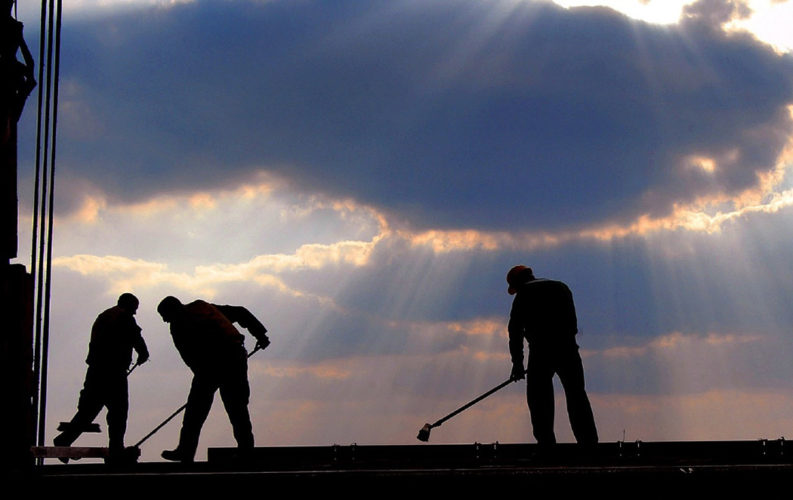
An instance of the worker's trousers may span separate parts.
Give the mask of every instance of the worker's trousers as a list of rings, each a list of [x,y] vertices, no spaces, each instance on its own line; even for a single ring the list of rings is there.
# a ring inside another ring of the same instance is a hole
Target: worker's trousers
[[[109,446],[112,450],[123,449],[128,415],[128,385],[126,372],[122,370],[111,371],[98,369],[89,365],[83,387],[80,393],[78,404],[78,410],[70,422],[68,428],[55,438],[55,444],[62,446],[68,446],[76,440],[87,426],[97,417],[103,407],[107,407],[106,421],[108,426]]]
[[[567,410],[573,433],[577,442],[581,444],[594,444],[598,442],[598,436],[590,403],[586,394],[582,361],[575,340],[571,339],[546,345],[530,343],[526,375],[527,381],[527,401],[530,413],[534,437],[540,445],[556,444],[554,429],[554,399],[553,376],[558,375],[565,392]]]
[[[232,361],[222,363],[213,369],[194,373],[181,430],[178,448],[183,457],[193,458],[197,448],[201,429],[211,409],[215,392],[219,390],[223,404],[230,421],[238,448],[242,450],[251,450],[254,446],[254,439],[248,407],[250,391],[247,375],[247,360],[243,349],[240,356]]]

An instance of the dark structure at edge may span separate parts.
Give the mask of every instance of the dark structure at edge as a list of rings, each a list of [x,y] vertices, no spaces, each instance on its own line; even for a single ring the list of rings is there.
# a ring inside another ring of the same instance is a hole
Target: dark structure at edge
[[[49,465],[37,467],[29,477],[40,491],[66,492],[79,491],[83,497],[112,488],[120,491],[125,488],[165,495],[168,491],[191,495],[203,494],[208,487],[249,492],[264,488],[268,492],[283,488],[292,493],[343,493],[347,497],[359,498],[389,494],[429,496],[432,490],[446,495],[472,495],[510,491],[552,495],[602,493],[614,498],[658,498],[670,495],[686,498],[717,494],[725,498],[735,498],[750,494],[763,498],[789,498],[787,488],[793,480],[793,444],[781,438],[772,440],[699,442],[625,442],[603,443],[584,454],[575,444],[559,444],[552,453],[538,455],[536,444],[387,445],[379,446],[348,445],[256,448],[253,455],[240,461],[235,448],[209,449],[207,461],[188,464],[158,463],[137,463],[120,466],[92,464]]]

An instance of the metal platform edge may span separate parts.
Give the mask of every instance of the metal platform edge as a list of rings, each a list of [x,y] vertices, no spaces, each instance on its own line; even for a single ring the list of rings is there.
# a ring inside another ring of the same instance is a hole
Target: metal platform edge
[[[233,492],[240,488],[289,488],[291,492],[316,493],[343,490],[346,497],[371,497],[373,490],[415,496],[441,487],[446,494],[481,494],[515,488],[556,494],[605,492],[612,498],[661,498],[673,494],[679,498],[698,498],[704,493],[729,498],[744,498],[750,494],[762,499],[785,498],[793,481],[793,451],[786,440],[762,440],[746,441],[692,442],[623,442],[601,443],[594,449],[583,449],[573,444],[559,444],[548,455],[532,444],[492,444],[356,445],[260,447],[241,457],[235,448],[209,448],[207,461],[188,464],[155,462],[114,466],[107,464],[38,465],[27,477],[42,491],[75,492],[103,491],[107,488],[144,488],[156,499],[160,492],[175,491],[186,494],[200,494],[208,488],[223,488]]]

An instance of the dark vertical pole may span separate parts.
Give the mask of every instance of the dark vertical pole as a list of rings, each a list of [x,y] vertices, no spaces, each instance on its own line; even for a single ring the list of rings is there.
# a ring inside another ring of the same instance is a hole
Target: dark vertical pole
[[[41,1],[39,52],[39,68],[38,75],[39,89],[37,103],[37,129],[35,165],[33,216],[31,255],[31,271],[34,275],[34,288],[38,289],[37,285],[39,273],[37,269],[39,252],[38,247],[38,241],[40,201],[42,163],[43,133],[43,118],[45,114],[43,106],[44,93],[41,88],[44,77],[46,35],[47,1]],[[40,314],[37,301],[37,305],[35,313],[34,356],[33,362],[35,386],[33,395],[34,421],[38,422],[41,356],[41,341]],[[34,432],[38,429],[38,425],[34,425]],[[35,443],[40,444],[38,438]]]
[[[44,444],[46,415],[44,413],[45,368],[46,346],[47,340],[43,330],[44,283],[45,269],[46,234],[47,226],[45,222],[45,217],[48,212],[48,199],[47,192],[49,185],[48,167],[49,154],[51,94],[52,78],[51,63],[54,25],[52,14],[54,0],[48,0],[49,12],[47,19],[46,52],[46,72],[45,79],[44,120],[42,154],[43,161],[41,171],[42,175],[41,182],[40,213],[41,217],[40,226],[38,257],[38,266],[36,270],[36,335],[39,340],[38,365],[38,393],[37,416],[38,420],[37,435],[37,443],[40,447]]]
[[[55,167],[56,138],[59,77],[61,17],[62,0],[58,0],[55,24],[55,49],[53,77],[53,93],[51,113],[52,117],[52,139],[50,163],[49,187],[47,247],[44,303],[44,320],[43,329],[41,383],[39,434],[40,445],[43,445],[45,431],[48,354],[51,287],[51,268],[53,241],[54,211]]]

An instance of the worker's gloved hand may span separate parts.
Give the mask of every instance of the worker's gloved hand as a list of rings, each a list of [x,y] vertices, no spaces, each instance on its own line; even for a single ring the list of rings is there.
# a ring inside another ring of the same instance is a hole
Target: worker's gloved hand
[[[510,380],[520,380],[525,378],[525,372],[522,364],[513,364],[510,376]]]
[[[267,348],[270,344],[269,338],[266,336],[261,337],[263,338],[258,339],[256,344],[255,349],[259,349],[263,350]]]

